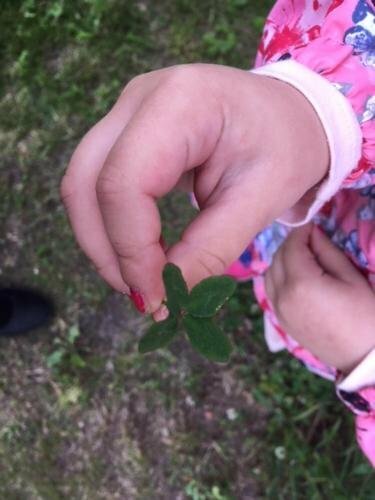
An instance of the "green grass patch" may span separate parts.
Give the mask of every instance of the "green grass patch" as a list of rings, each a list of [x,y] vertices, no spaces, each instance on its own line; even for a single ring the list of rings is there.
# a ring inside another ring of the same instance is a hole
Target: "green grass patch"
[[[140,1],[130,0],[3,0],[0,24],[0,111],[2,115],[0,173],[0,283],[35,286],[49,293],[57,305],[57,318],[49,327],[26,339],[0,340],[0,498],[127,498],[131,499],[184,497],[200,500],[250,498],[371,499],[375,487],[373,474],[355,443],[352,417],[334,397],[331,385],[311,375],[285,354],[270,355],[262,338],[262,319],[247,284],[241,285],[219,322],[234,342],[234,354],[228,366],[218,367],[198,358],[181,339],[169,349],[144,358],[137,353],[137,344],[147,326],[124,299],[110,292],[77,249],[59,199],[58,185],[73,149],[86,130],[108,111],[123,87],[134,75],[172,64],[203,61],[248,68],[254,56],[263,20],[272,1],[229,0],[223,3],[213,0]],[[166,239],[173,242],[194,213],[185,197],[179,194],[160,201]]]

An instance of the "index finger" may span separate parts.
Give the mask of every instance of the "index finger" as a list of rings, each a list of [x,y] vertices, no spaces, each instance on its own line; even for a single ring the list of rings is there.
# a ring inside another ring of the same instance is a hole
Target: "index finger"
[[[313,277],[322,275],[322,268],[318,263],[310,247],[310,240],[312,229],[312,224],[307,224],[292,231],[283,245],[280,250],[280,257],[283,263],[286,279],[288,281],[298,280],[307,276]]]
[[[110,111],[93,127],[87,132],[75,150],[61,184],[61,196],[67,211],[73,231],[80,246],[85,253],[94,264],[100,275],[115,289],[127,294],[129,290],[121,275],[117,257],[108,238],[96,197],[95,188],[99,174],[108,155],[114,144],[144,98],[158,83],[162,77],[164,69],[150,75],[142,75],[133,80],[127,85]]]
[[[221,122],[214,117],[217,126],[207,126],[207,115],[212,119],[212,115],[195,109],[184,93],[179,93],[174,87],[173,104],[167,91],[158,92],[141,107],[121,134],[107,158],[97,182],[97,195],[107,234],[118,257],[121,273],[125,282],[143,298],[146,312],[155,312],[159,307],[164,297],[164,288],[161,277],[163,268],[166,262],[166,256],[159,243],[161,232],[161,223],[156,200],[171,191],[177,184],[183,173],[205,162],[214,149],[221,127]]]

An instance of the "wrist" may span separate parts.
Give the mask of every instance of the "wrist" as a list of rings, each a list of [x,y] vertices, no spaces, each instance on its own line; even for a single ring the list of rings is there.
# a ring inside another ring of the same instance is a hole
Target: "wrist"
[[[355,169],[361,156],[362,144],[362,131],[351,103],[329,79],[295,60],[290,60],[267,64],[252,71],[254,73],[286,82],[300,91],[311,104],[320,120],[326,136],[329,147],[329,173],[320,184],[318,189],[310,189],[298,203],[280,217],[280,222],[292,226],[302,225],[309,221],[338,190],[347,176]]]
[[[290,154],[296,160],[293,173],[297,175],[296,180],[300,185],[301,191],[305,192],[320,182],[326,175],[329,169],[330,157],[328,143],[324,128],[311,102],[295,87],[288,83],[269,76],[260,76],[262,79],[261,84],[273,97],[272,107],[267,106],[273,135],[275,138],[275,129],[285,129],[284,146],[291,149]]]
[[[273,179],[276,193],[274,197],[275,201],[271,220],[275,219],[295,204],[312,188],[321,182],[327,175],[330,163],[329,147],[324,128],[314,108],[307,98],[296,88],[286,82],[267,76],[252,74],[254,81],[252,92],[258,97],[254,101],[254,115],[262,118],[262,137],[260,141],[258,156],[269,179]]]

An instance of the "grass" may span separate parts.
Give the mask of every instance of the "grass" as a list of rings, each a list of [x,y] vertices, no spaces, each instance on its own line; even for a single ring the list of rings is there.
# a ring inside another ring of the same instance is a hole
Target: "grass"
[[[335,398],[330,384],[306,372],[285,354],[272,355],[264,348],[260,310],[253,304],[249,285],[242,285],[221,320],[236,345],[235,354],[229,366],[218,367],[196,357],[182,340],[173,344],[170,350],[144,358],[137,353],[137,342],[147,325],[122,298],[107,289],[77,249],[59,200],[58,185],[70,155],[81,135],[107,111],[126,82],[136,74],[175,63],[206,61],[248,68],[253,57],[265,13],[272,2],[233,0],[219,2],[212,0],[143,1],[127,0],[2,0],[0,55],[1,59],[0,110],[2,118],[0,172],[0,283],[36,286],[51,295],[57,304],[57,317],[49,327],[26,339],[0,340],[0,498],[61,499],[108,499],[184,498],[197,500],[250,499],[371,499],[375,488],[374,475],[355,445],[352,418]],[[174,196],[160,202],[167,239],[175,239],[192,213],[184,197]]]

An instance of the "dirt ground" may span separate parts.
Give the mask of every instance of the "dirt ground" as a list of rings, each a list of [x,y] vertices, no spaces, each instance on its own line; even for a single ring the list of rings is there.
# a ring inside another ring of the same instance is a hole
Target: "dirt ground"
[[[271,355],[264,346],[261,313],[254,303],[250,284],[241,284],[219,321],[234,343],[234,354],[228,366],[217,365],[200,359],[182,338],[175,341],[169,349],[147,356],[138,355],[137,344],[149,321],[137,314],[126,298],[109,290],[77,248],[60,201],[59,183],[73,150],[85,131],[110,108],[125,82],[138,73],[181,62],[204,61],[248,68],[256,47],[266,11],[273,2],[231,0],[227,2],[188,0],[145,2],[130,0],[52,0],[3,0],[0,21],[0,53],[2,70],[0,85],[0,286],[18,285],[38,288],[51,297],[57,309],[51,325],[26,337],[0,340],[0,499],[19,500],[113,500],[178,500],[347,499],[372,500],[375,477],[355,444],[352,418],[336,399],[331,384],[308,373],[285,354]],[[174,241],[194,213],[185,196],[177,195],[160,202],[166,241]]]

